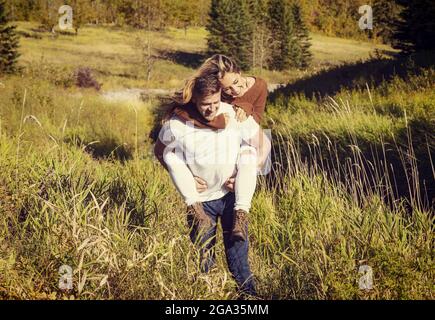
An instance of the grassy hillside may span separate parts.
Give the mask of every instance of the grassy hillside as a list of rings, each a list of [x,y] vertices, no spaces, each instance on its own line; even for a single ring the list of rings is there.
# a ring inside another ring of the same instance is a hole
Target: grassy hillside
[[[49,34],[42,34],[42,39],[22,38],[22,64],[28,66],[23,76],[0,77],[0,298],[33,299],[233,299],[235,285],[226,267],[221,236],[217,238],[217,267],[209,274],[201,274],[197,267],[197,252],[189,240],[185,217],[185,207],[166,173],[153,158],[148,135],[155,122],[156,100],[109,102],[93,90],[64,86],[69,70],[85,64],[95,70],[104,90],[129,87],[176,88],[193,70],[205,42],[203,30],[189,30],[186,39],[182,30],[171,30],[164,34],[153,34],[153,52],[158,56],[150,82],[138,71],[139,54],[132,48],[136,31],[105,28],[84,28],[78,37],[62,35],[52,40]],[[293,71],[280,73],[262,72],[269,82],[278,83],[297,78],[270,96],[264,126],[272,129],[274,171],[261,179],[254,199],[250,225],[250,260],[261,297],[278,299],[434,299],[433,227],[434,219],[431,194],[434,184],[433,158],[435,123],[434,68],[426,56],[424,66],[417,57],[405,62],[398,61],[404,71],[379,80],[357,70],[367,70],[367,64],[390,64],[391,60],[354,61],[368,57],[372,47],[366,43],[314,36],[313,47],[317,64],[355,63],[318,72],[317,66],[305,74]],[[59,290],[59,267],[69,265],[73,270],[73,290]],[[373,272],[373,288],[365,291],[359,288],[361,266],[369,266]],[[32,25],[20,24],[20,28],[33,36]],[[173,60],[163,60],[162,51]]]
[[[164,33],[139,31],[134,29],[121,29],[106,27],[86,27],[80,30],[78,37],[67,33],[54,36],[49,33],[35,32],[37,25],[29,22],[19,22],[18,30],[28,37],[21,38],[22,65],[34,65],[40,63],[54,67],[62,66],[71,71],[80,66],[90,67],[95,71],[106,90],[125,87],[156,88],[178,88],[200,63],[205,57],[201,54],[206,48],[206,31],[202,28],[189,28],[186,34],[180,29],[170,29]],[[314,56],[313,69],[345,62],[349,62],[368,58],[376,49],[390,52],[390,48],[385,46],[352,40],[313,35],[313,52]],[[300,76],[302,72],[293,71],[285,72],[275,72],[254,70],[259,73],[270,83],[286,83],[290,80]],[[148,41],[150,41],[153,64],[150,81],[146,81],[146,67],[143,60],[143,52],[148,53]]]

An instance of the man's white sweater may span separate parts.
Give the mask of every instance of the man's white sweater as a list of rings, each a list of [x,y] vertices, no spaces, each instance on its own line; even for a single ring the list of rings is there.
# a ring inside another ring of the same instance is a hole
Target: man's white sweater
[[[232,106],[222,101],[216,114],[227,113],[229,116],[229,121],[225,129],[217,130],[200,128],[196,128],[190,123],[186,123],[175,116],[165,123],[160,131],[159,138],[161,142],[168,146],[167,151],[175,150],[177,154],[187,165],[193,175],[200,177],[207,182],[207,190],[199,194],[201,202],[222,198],[229,191],[224,187],[224,183],[235,173],[240,149],[242,144],[249,145],[252,138],[257,135],[260,127],[251,116],[246,120],[242,122],[238,122],[235,117],[235,112]]]

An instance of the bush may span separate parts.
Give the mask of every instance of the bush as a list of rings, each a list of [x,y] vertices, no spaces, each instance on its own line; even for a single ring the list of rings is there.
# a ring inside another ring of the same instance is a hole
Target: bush
[[[101,85],[94,77],[90,68],[78,68],[76,72],[76,85],[81,88],[95,88],[98,92],[101,88]]]

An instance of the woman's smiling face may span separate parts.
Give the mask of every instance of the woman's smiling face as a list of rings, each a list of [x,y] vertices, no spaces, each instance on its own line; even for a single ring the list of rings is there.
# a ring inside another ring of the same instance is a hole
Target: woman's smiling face
[[[222,84],[222,89],[226,94],[231,96],[235,98],[243,95],[246,88],[246,82],[240,73],[228,72],[220,79],[221,86]]]

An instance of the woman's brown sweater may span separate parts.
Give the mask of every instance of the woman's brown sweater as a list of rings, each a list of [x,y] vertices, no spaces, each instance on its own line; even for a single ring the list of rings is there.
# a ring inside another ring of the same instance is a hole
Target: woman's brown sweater
[[[267,85],[266,81],[260,78],[255,78],[256,80],[253,86],[241,97],[235,98],[227,102],[233,105],[240,107],[246,112],[248,116],[252,115],[256,122],[260,123],[263,117],[268,92]]]

